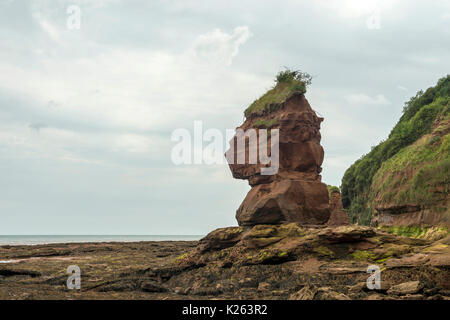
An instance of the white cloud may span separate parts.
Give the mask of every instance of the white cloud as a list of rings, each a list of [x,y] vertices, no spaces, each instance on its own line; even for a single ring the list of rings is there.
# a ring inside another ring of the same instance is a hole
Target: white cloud
[[[52,8],[59,6],[63,6],[78,5],[84,8],[102,8],[112,4],[121,2],[123,0],[73,0],[69,1],[65,0],[33,0],[32,6],[33,10],[36,10],[48,12],[52,11]]]
[[[99,53],[88,57],[65,55],[65,49],[81,45],[78,41],[60,36],[43,16],[36,13],[35,17],[43,29],[58,45],[49,47],[44,46],[38,51],[31,51],[34,67],[12,63],[1,57],[9,52],[0,52],[0,87],[11,96],[20,96],[28,106],[28,112],[44,116],[51,120],[29,119],[27,114],[21,114],[25,119],[13,127],[0,123],[0,132],[11,140],[11,132],[16,142],[22,141],[21,145],[16,143],[14,147],[20,155],[61,159],[83,159],[87,161],[95,161],[95,153],[86,154],[85,150],[96,150],[100,152],[118,152],[131,157],[141,155],[157,158],[170,147],[170,131],[176,128],[190,126],[195,118],[207,122],[208,117],[226,112],[232,106],[240,111],[241,101],[248,101],[250,97],[258,94],[266,79],[256,77],[227,67],[238,53],[241,45],[252,35],[247,27],[237,27],[230,35],[217,29],[199,36],[185,51],[177,54],[171,52],[117,47],[101,47]],[[86,126],[108,128],[108,131],[87,132],[82,128]],[[141,132],[159,132],[167,132],[167,139],[154,135]],[[84,46],[89,51],[92,44],[85,38]],[[67,120],[72,124],[71,128],[63,127]],[[65,147],[70,145],[70,151]]]
[[[380,94],[376,95],[372,97],[366,94],[362,93],[357,93],[355,94],[351,94],[344,96],[347,102],[357,105],[360,104],[381,105],[385,105],[390,104],[389,100],[386,99],[384,95]]]
[[[132,165],[135,156],[144,156],[149,159],[149,166],[151,160],[157,161],[169,154],[170,146],[166,139],[157,134],[140,134],[107,132],[95,133],[50,127],[43,124],[32,124],[28,126],[17,124],[1,124],[0,129],[0,148],[5,148],[3,158],[31,158],[46,159],[97,164],[118,166],[123,164],[114,158],[113,154],[125,159]]]
[[[118,136],[115,140],[115,146],[113,150],[118,152],[123,151],[131,153],[148,153],[154,148],[159,148],[161,145],[155,145],[154,140],[151,139],[142,135],[132,134],[123,134]]]
[[[33,17],[45,33],[55,42],[60,42],[60,34],[57,28],[43,16],[42,15],[39,11],[34,11],[32,14]]]
[[[34,17],[26,16],[29,12],[17,1],[2,7],[0,65],[0,159],[5,172],[4,190],[17,190],[17,205],[2,209],[23,220],[22,212],[36,210],[19,206],[35,202],[42,225],[54,226],[55,218],[43,219],[47,203],[54,204],[54,198],[64,201],[52,215],[67,215],[67,221],[74,222],[71,210],[83,212],[106,226],[114,215],[123,216],[124,211],[131,227],[138,221],[127,217],[135,210],[150,218],[145,226],[162,233],[153,221],[167,221],[168,230],[173,231],[173,219],[157,219],[161,212],[177,211],[183,226],[194,225],[210,230],[205,224],[205,219],[213,219],[215,224],[227,225],[248,189],[248,182],[233,180],[227,166],[174,167],[170,161],[170,131],[182,127],[192,130],[193,119],[203,120],[206,128],[232,127],[241,123],[243,109],[273,84],[273,74],[284,65],[303,68],[317,76],[307,95],[312,107],[325,117],[321,133],[325,150],[324,181],[338,185],[345,168],[388,134],[401,112],[403,101],[397,85],[416,90],[432,85],[448,64],[446,58],[446,42],[436,47],[436,39],[445,38],[445,21],[440,17],[449,11],[443,0],[431,6],[403,0],[385,1],[321,1],[289,0],[281,6],[254,0],[245,3],[234,0],[219,2],[188,0],[134,1],[116,0],[32,0]],[[75,32],[66,28],[68,4],[79,4],[82,11],[82,28]],[[383,30],[368,34],[364,23],[377,7],[381,10]],[[80,195],[76,189],[86,190],[86,196],[100,199],[97,207],[85,201],[89,206],[79,211]],[[50,179],[62,197],[37,194]],[[424,45],[415,47],[410,35],[423,39]],[[11,203],[12,198],[6,192],[1,203]],[[23,232],[23,224],[20,220],[15,229]],[[17,188],[9,188],[10,181],[16,182]],[[258,37],[253,38],[247,24]],[[339,73],[347,76],[335,81]],[[79,230],[86,231],[84,220]],[[221,29],[212,29],[212,22]],[[275,11],[279,19],[272,20]],[[101,219],[103,211],[108,219]]]
[[[346,18],[365,17],[371,15],[376,10],[385,10],[389,9],[397,4],[400,0],[366,0],[362,1],[358,0],[346,0],[338,1],[322,0],[318,0],[316,3],[328,9],[336,12],[342,17]]]
[[[89,122],[121,127],[131,127],[143,130],[155,130],[178,126],[188,118],[203,117],[208,114],[223,112],[222,104],[232,105],[244,97],[256,95],[264,80],[248,74],[216,65],[212,66],[206,61],[196,58],[205,55],[228,64],[237,54],[240,45],[247,40],[250,34],[247,27],[237,27],[231,36],[216,30],[198,37],[193,45],[180,54],[175,54],[167,52],[120,48],[106,49],[100,53],[89,57],[61,57],[52,54],[51,58],[39,53],[33,55],[38,67],[32,68],[11,64],[7,61],[0,60],[0,88],[17,95],[29,97],[38,110],[52,101],[59,106],[55,113],[59,112],[59,116]],[[192,54],[193,47],[196,53],[203,52],[195,58]],[[206,54],[206,48],[212,49]]]
[[[235,27],[232,34],[225,33],[219,29],[215,29],[205,34],[198,36],[193,45],[192,50],[194,56],[209,63],[231,65],[234,57],[236,57],[239,51],[239,47],[247,41],[252,35],[248,27],[246,26]]]

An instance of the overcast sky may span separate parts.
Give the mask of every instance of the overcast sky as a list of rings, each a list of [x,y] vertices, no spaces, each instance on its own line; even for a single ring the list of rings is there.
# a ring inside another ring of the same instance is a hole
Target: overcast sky
[[[249,188],[247,182],[233,179],[227,165],[174,166],[171,161],[171,132],[178,128],[193,129],[193,120],[202,120],[204,128],[232,129],[242,124],[244,108],[273,85],[273,76],[285,66],[306,71],[315,77],[307,95],[310,104],[325,120],[322,125],[322,144],[325,150],[323,182],[339,186],[344,170],[387,135],[401,114],[404,103],[419,90],[433,85],[450,70],[450,1],[431,1],[293,1],[89,0],[0,0],[0,234],[205,234],[214,228],[235,225],[235,212]],[[81,29],[69,29],[67,8],[75,3],[81,10]]]

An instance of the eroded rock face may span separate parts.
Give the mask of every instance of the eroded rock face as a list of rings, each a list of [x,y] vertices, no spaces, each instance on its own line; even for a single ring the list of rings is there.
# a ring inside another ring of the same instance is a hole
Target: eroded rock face
[[[445,169],[438,170],[432,175],[427,177],[428,180],[420,194],[414,191],[416,187],[414,181],[420,176],[420,172],[425,172],[429,164],[423,160],[423,163],[415,163],[405,166],[395,167],[395,170],[378,171],[371,186],[371,202],[370,206],[374,209],[371,224],[375,226],[398,226],[409,227],[413,226],[438,227],[444,227],[450,230],[450,186],[448,180],[433,177],[438,175],[447,176]],[[447,149],[441,147],[450,134],[450,120],[441,116],[434,121],[431,133],[425,135],[405,149],[411,150],[412,154],[422,154],[440,146],[443,160],[448,158]],[[402,199],[394,195],[413,193],[414,197]],[[441,159],[432,161],[434,166],[445,168]]]
[[[270,183],[254,186],[250,191],[237,211],[237,218],[240,225],[273,224],[285,222],[297,222],[306,225],[317,224],[321,224],[328,220],[329,214],[329,208],[328,203],[323,200],[327,200],[327,192],[322,183],[317,181],[297,180],[281,180]]]
[[[322,226],[314,228],[300,226],[296,223],[276,225],[257,225],[250,227],[237,227],[221,228],[211,232],[196,244],[180,242],[110,244],[120,258],[111,262],[119,271],[112,274],[105,273],[99,262],[98,270],[99,278],[86,285],[83,297],[107,298],[116,297],[151,299],[241,299],[246,300],[259,299],[339,300],[450,299],[450,236],[436,241],[400,237],[375,228],[355,225],[335,227]],[[83,245],[70,255],[75,259],[83,259],[88,253],[90,258],[103,263],[105,246]],[[381,288],[373,290],[367,287],[367,267],[374,264],[382,266]],[[59,294],[62,282],[55,266],[56,273],[50,282],[44,279],[32,280],[27,292],[35,282],[36,294],[42,294],[42,283]],[[11,299],[11,291],[16,281],[2,279],[0,275],[0,297],[2,297],[2,286],[7,288],[3,292],[4,297]],[[13,249],[18,256],[24,249],[0,248],[0,256],[10,257]],[[43,260],[29,259],[32,265],[40,264],[46,268],[50,265]],[[11,272],[12,266],[0,266],[0,273]],[[132,269],[129,265],[130,256],[136,263]],[[29,262],[23,262],[27,270],[31,272]],[[74,296],[61,296],[70,299]]]
[[[284,102],[278,105],[277,110],[261,116],[251,116],[238,128],[246,132],[250,129],[255,129],[259,138],[261,129],[279,129],[279,168],[275,175],[261,175],[261,167],[270,167],[270,164],[250,163],[249,158],[249,148],[257,149],[258,145],[252,146],[247,138],[245,150],[236,150],[237,140],[236,135],[230,142],[230,148],[234,148],[234,159],[230,160],[229,166],[234,178],[248,180],[252,188],[237,211],[236,217],[240,226],[250,226],[260,224],[278,224],[286,222],[295,222],[305,225],[315,225],[324,224],[328,221],[330,216],[328,191],[326,185],[322,183],[320,174],[324,155],[324,151],[321,145],[320,124],[323,120],[314,112],[303,94],[294,94]],[[237,158],[245,151],[245,163],[237,164]],[[271,135],[269,135],[268,146],[271,142]],[[271,151],[267,154],[271,157]]]
[[[214,292],[213,288],[221,288],[222,292],[214,294],[218,296],[228,290],[230,296],[235,297],[245,291],[261,297],[272,297],[276,296],[280,299],[311,300],[388,299],[442,299],[439,294],[448,296],[449,280],[447,271],[450,264],[450,236],[436,242],[395,236],[371,227],[353,225],[336,227],[325,227],[307,228],[294,223],[276,225],[258,225],[250,227],[234,227],[217,229],[201,240],[197,248],[177,259],[175,271],[186,270],[173,276],[167,286],[201,286],[192,292]],[[382,258],[385,262],[382,277],[381,288],[374,290],[367,287],[367,266],[378,263]],[[234,284],[223,282],[236,279]],[[203,281],[206,277],[213,280],[209,282]],[[275,288],[281,288],[285,291],[280,291]]]
[[[331,214],[329,219],[327,223],[330,226],[350,225],[350,220],[348,215],[346,211],[344,209],[342,203],[341,195],[339,191],[336,190],[331,192],[330,197],[330,202],[329,200]]]

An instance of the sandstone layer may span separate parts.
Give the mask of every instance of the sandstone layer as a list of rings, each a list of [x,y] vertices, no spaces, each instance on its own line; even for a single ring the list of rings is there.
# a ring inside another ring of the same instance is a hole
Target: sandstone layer
[[[450,299],[450,235],[436,242],[395,236],[371,227],[353,226],[306,228],[291,223],[280,225],[259,225],[251,227],[234,227],[217,229],[198,242],[170,241],[123,243],[102,243],[56,244],[25,246],[0,246],[0,261],[10,261],[0,264],[0,299],[160,299],[234,299],[249,299],[374,300],[431,300]],[[78,265],[82,271],[82,290],[67,290],[67,265]],[[374,290],[367,288],[367,267],[374,264],[381,268],[381,288]]]
[[[214,230],[199,242],[195,249],[177,259],[177,264],[169,271],[153,270],[151,274],[157,277],[160,272],[171,279],[165,282],[167,286],[189,287],[185,294],[195,293],[207,296],[215,295],[246,299],[255,295],[259,298],[270,299],[335,300],[365,299],[372,300],[411,299],[415,300],[430,299],[449,299],[450,275],[447,271],[450,265],[450,235],[436,241],[400,237],[375,228],[354,225],[335,227],[303,227],[293,223],[279,225],[258,225],[251,227],[231,227]],[[380,288],[372,289],[367,287],[366,281],[369,276],[367,272],[368,265],[378,265],[382,271]]]
[[[329,200],[330,212],[331,212],[330,217],[327,223],[328,226],[333,226],[348,225],[350,224],[350,220],[348,215],[346,211],[343,207],[340,191],[336,190],[332,190],[330,193],[330,202]]]
[[[256,149],[259,155],[259,145],[251,145],[250,139],[246,139],[245,150],[238,150],[237,135],[230,142],[230,149],[233,148],[234,158],[229,159],[229,166],[234,178],[248,180],[252,188],[237,211],[236,217],[240,226],[250,226],[260,224],[276,224],[288,222],[295,222],[305,225],[312,225],[325,224],[330,216],[327,186],[321,182],[321,167],[324,157],[324,151],[321,145],[320,124],[324,119],[318,117],[311,107],[303,94],[294,93],[283,102],[274,106],[271,111],[261,115],[250,115],[239,128],[246,132],[254,128],[259,139],[261,138],[260,129],[279,129],[279,166],[277,172],[271,175],[261,175],[261,168],[266,168],[274,164],[251,163],[249,154]],[[238,163],[239,154],[245,153],[245,163]],[[272,137],[268,133],[268,146],[272,144]],[[271,156],[273,152],[269,151],[267,155]]]

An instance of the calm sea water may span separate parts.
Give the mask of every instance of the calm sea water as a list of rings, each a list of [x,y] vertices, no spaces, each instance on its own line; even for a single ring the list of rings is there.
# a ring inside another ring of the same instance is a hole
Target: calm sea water
[[[202,239],[203,235],[0,235],[0,245],[33,245],[40,244],[63,243],[94,242],[128,242],[151,241],[189,241]]]

